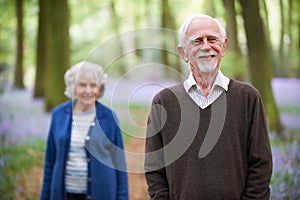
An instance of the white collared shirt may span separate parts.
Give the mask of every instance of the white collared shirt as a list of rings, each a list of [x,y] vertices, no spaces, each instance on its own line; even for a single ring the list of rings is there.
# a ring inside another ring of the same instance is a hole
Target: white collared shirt
[[[228,91],[228,87],[230,80],[228,77],[224,76],[220,69],[216,77],[210,92],[208,96],[203,95],[203,94],[197,84],[191,72],[189,76],[183,83],[185,90],[188,94],[199,107],[203,109],[207,108],[210,105],[225,91]]]

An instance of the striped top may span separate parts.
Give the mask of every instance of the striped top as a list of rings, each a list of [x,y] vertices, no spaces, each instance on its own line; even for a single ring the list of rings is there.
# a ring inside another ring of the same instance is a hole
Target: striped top
[[[224,90],[227,91],[230,80],[228,77],[224,76],[220,69],[215,79],[213,86],[212,85],[211,91],[207,97],[203,95],[203,94],[197,85],[192,73],[190,73],[189,77],[184,82],[184,86],[185,90],[188,94],[198,106],[202,109],[204,109],[210,105],[221,95]]]
[[[65,180],[66,186],[66,191],[72,193],[82,193],[82,194],[86,193],[87,189],[88,167],[87,160],[84,143],[91,124],[94,123],[95,114],[95,110],[82,113],[73,113],[73,118],[71,134],[70,148],[68,154],[68,158],[66,164]]]

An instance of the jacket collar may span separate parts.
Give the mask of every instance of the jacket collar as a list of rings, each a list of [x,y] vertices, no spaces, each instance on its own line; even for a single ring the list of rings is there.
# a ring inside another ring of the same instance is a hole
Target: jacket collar
[[[100,102],[96,101],[96,114],[97,118],[101,118],[105,117],[104,108],[104,107]],[[76,100],[72,100],[68,102],[67,103],[65,107],[64,110],[67,114],[72,114],[73,106],[74,105]]]

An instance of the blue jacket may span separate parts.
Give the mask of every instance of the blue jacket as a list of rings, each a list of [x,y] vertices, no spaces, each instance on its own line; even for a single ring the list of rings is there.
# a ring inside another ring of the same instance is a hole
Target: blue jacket
[[[128,184],[125,158],[123,148],[123,143],[121,133],[116,116],[111,110],[98,102],[96,104],[96,116],[95,120],[92,124],[85,141],[86,152],[88,159],[88,188],[87,197],[92,199],[111,200],[124,200],[128,199]],[[65,182],[65,167],[70,144],[72,116],[72,101],[69,101],[58,106],[53,110],[50,128],[47,143],[44,168],[44,177],[40,199],[62,200],[66,199]]]

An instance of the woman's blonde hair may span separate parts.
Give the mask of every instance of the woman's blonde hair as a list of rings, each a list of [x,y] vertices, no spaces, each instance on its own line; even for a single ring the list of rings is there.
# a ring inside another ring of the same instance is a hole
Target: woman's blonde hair
[[[80,78],[83,74],[88,78],[96,82],[97,86],[101,87],[100,88],[99,94],[98,98],[101,98],[103,96],[105,87],[105,83],[107,79],[107,74],[105,74],[103,69],[100,65],[87,61],[83,61],[74,65],[69,69],[65,72],[64,78],[66,86],[64,94],[68,97],[71,98],[75,97],[74,88],[75,90],[75,84]]]

